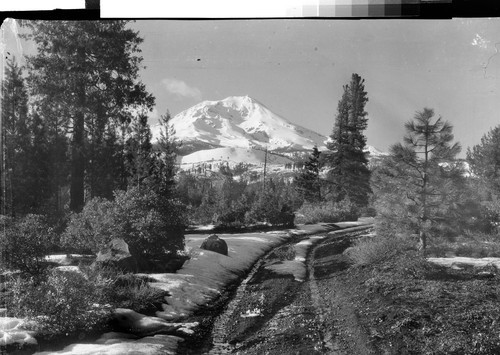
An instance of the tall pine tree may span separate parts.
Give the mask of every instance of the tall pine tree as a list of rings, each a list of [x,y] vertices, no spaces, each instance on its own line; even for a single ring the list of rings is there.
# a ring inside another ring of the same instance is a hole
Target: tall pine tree
[[[26,24],[32,31],[27,37],[35,42],[38,53],[27,58],[30,75],[29,80],[33,95],[37,96],[38,106],[44,107],[40,111],[48,115],[48,111],[65,118],[66,133],[71,136],[70,173],[70,208],[75,211],[81,210],[85,201],[85,180],[89,181],[90,196],[108,195],[111,191],[98,191],[99,178],[86,179],[86,175],[98,173],[120,180],[116,175],[116,170],[120,171],[124,159],[118,159],[120,165],[108,164],[114,161],[109,159],[117,154],[116,142],[123,148],[126,126],[130,123],[135,109],[141,107],[152,108],[154,100],[137,77],[143,57],[137,55],[142,40],[137,33],[127,27],[127,21],[35,21]],[[102,132],[107,132],[107,137],[101,137]],[[89,155],[89,149],[95,154]]]
[[[144,114],[140,114],[132,124],[132,131],[126,145],[126,164],[128,179],[128,184],[139,186],[143,184],[144,180],[148,178],[151,172],[153,161],[153,147],[151,142],[152,136],[148,121],[148,116]]]
[[[170,124],[171,116],[168,110],[165,115],[160,115],[160,136],[154,150],[152,167],[150,176],[148,180],[150,187],[155,189],[160,195],[166,199],[170,199],[174,196],[175,182],[174,178],[177,170],[177,153],[181,144],[173,138],[175,132]]]
[[[357,74],[352,74],[351,82],[343,88],[343,95],[338,104],[337,113],[333,130],[327,147],[331,151],[327,159],[330,167],[328,178],[331,185],[330,191],[334,200],[338,202],[347,198],[360,207],[367,206],[370,192],[370,172],[368,168],[368,161],[364,149],[366,145],[366,138],[363,132],[367,127],[367,113],[364,109],[368,99],[364,86],[364,80]]]
[[[3,151],[2,162],[2,206],[5,208],[3,212],[9,215],[25,212],[30,208],[30,196],[27,194],[29,190],[29,157],[31,150],[31,136],[29,130],[28,103],[28,96],[21,68],[18,65],[15,58],[9,58],[6,62],[5,75],[5,79],[2,83],[2,110],[1,114],[2,126],[2,139]]]

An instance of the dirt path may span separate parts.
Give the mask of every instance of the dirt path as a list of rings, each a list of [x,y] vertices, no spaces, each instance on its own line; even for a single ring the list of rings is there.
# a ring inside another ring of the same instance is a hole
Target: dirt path
[[[351,245],[351,235],[323,243],[315,247],[311,253],[309,261],[309,282],[313,301],[316,307],[321,329],[323,333],[324,348],[327,353],[342,355],[355,354],[363,355],[376,353],[369,345],[369,338],[366,331],[359,323],[356,310],[353,306],[347,293],[345,283],[335,276],[350,267],[346,256],[342,254],[345,249]]]
[[[368,339],[356,318],[356,314],[349,302],[348,295],[341,293],[342,285],[336,281],[335,274],[344,270],[347,264],[342,253],[350,244],[350,236],[342,236],[330,235],[313,248],[308,259],[308,278],[303,282],[296,281],[292,275],[278,275],[265,267],[271,265],[295,258],[294,246],[300,239],[276,248],[259,261],[249,275],[236,290],[218,316],[212,320],[210,332],[202,345],[191,347],[183,347],[182,354],[342,354],[373,354],[367,345]]]

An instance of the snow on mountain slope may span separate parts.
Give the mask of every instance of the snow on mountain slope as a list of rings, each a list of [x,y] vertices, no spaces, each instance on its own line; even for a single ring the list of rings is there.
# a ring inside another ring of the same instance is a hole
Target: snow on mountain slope
[[[325,150],[329,138],[313,131],[290,122],[284,118],[274,113],[261,103],[247,96],[233,96],[219,101],[204,101],[174,116],[170,123],[175,132],[173,137],[182,142],[179,160],[180,166],[184,169],[191,169],[204,164],[216,167],[222,164],[233,166],[241,162],[258,166],[263,166],[265,159],[265,149],[269,152],[267,159],[268,165],[283,166],[293,163],[293,157],[297,155],[304,157],[310,153],[315,144],[320,151]],[[371,158],[378,158],[387,154],[367,145],[366,150]],[[152,127],[153,141],[159,138],[161,126],[157,125]]]
[[[203,149],[226,147],[267,149],[271,151],[299,151],[310,150],[316,144],[320,149],[324,148],[326,137],[300,126],[293,124],[287,120],[275,114],[262,104],[247,96],[240,97],[234,96],[218,101],[204,101],[178,114],[171,120],[171,124],[175,131],[174,137],[183,142],[183,153],[188,154]],[[154,139],[159,136],[160,126],[153,126],[152,130]]]
[[[372,146],[367,145],[364,151],[369,153],[369,157],[383,157],[388,155],[388,153],[384,152],[383,152]]]
[[[260,166],[265,162],[265,151],[253,149],[249,149],[234,147],[233,148],[226,147],[222,148],[217,148],[198,151],[182,157],[180,157],[179,162],[182,168],[187,169],[203,164],[211,164],[213,169],[220,164],[234,166],[241,162],[248,164]],[[286,157],[268,153],[267,159],[268,165],[278,165],[293,164],[292,160]]]

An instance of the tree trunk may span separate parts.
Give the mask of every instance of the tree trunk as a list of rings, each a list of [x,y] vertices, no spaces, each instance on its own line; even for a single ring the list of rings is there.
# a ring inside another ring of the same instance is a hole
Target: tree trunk
[[[425,231],[421,230],[420,229],[419,236],[419,244],[418,249],[423,253],[425,253],[427,245],[427,236]]]
[[[85,141],[85,114],[86,96],[84,75],[80,75],[80,80],[76,81],[74,88],[77,98],[73,122],[72,156],[71,157],[71,174],[70,197],[70,209],[75,212],[79,212],[83,209],[84,203],[84,196],[85,190],[84,185],[85,163],[84,145]],[[77,61],[80,65],[79,71],[85,71],[85,48],[81,46],[77,49]],[[81,72],[76,74],[82,74]]]
[[[80,212],[84,205],[84,171],[85,167],[84,154],[84,114],[82,110],[76,114],[74,120],[71,163],[71,176],[70,199],[70,209],[75,212]]]

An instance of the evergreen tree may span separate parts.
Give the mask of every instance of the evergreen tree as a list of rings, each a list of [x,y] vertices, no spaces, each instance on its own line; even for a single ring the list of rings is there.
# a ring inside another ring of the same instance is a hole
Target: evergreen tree
[[[374,182],[377,190],[377,210],[382,219],[389,223],[404,224],[406,230],[413,230],[419,234],[421,250],[426,250],[428,234],[434,229],[447,221],[456,221],[458,211],[456,207],[464,188],[463,169],[461,164],[454,159],[459,152],[461,146],[457,143],[451,144],[454,138],[452,131],[452,126],[441,118],[433,119],[434,113],[432,109],[424,108],[424,110],[416,113],[413,120],[405,124],[407,133],[404,139],[404,144],[399,143],[394,145],[390,148],[390,156],[384,162],[380,169]]]
[[[321,200],[321,191],[320,168],[321,168],[320,161],[320,153],[317,147],[318,146],[314,146],[311,154],[306,162],[305,162],[303,171],[298,175],[295,182],[298,189],[301,193],[303,197],[306,201],[313,202]]]
[[[142,114],[137,117],[132,126],[132,132],[126,146],[126,165],[129,185],[140,185],[149,177],[153,161],[152,160],[152,149],[153,147],[151,142],[152,136],[148,121],[147,115]]]
[[[154,103],[154,98],[146,92],[145,87],[137,78],[142,58],[136,55],[140,51],[139,46],[142,40],[137,33],[127,27],[127,21],[34,21],[26,24],[32,31],[27,37],[35,42],[38,54],[27,58],[30,74],[29,80],[33,95],[37,96],[38,106],[43,107],[42,111],[47,115],[50,110],[53,116],[57,115],[65,117],[66,132],[71,134],[70,208],[76,212],[82,209],[85,198],[85,175],[98,169],[89,169],[89,143],[93,146],[103,143],[107,148],[92,157],[104,162],[98,165],[93,159],[92,164],[101,167],[111,176],[115,175],[116,165],[103,163],[109,158],[108,148],[114,151],[115,130],[122,129],[122,137],[125,131],[122,127],[129,124],[133,115],[132,108],[145,107],[151,109]],[[106,130],[109,134],[110,142],[97,136]],[[90,190],[95,189],[98,178],[90,178]],[[103,193],[91,192],[91,196]]]
[[[4,213],[11,215],[15,214],[21,210],[26,210],[22,206],[28,202],[26,197],[27,181],[28,157],[31,137],[30,136],[28,126],[28,97],[21,69],[18,65],[14,58],[6,60],[5,79],[2,83],[2,90],[3,94],[2,101],[2,133],[3,156],[1,157],[3,162],[1,171],[2,179],[2,204],[4,207]]]
[[[367,113],[364,109],[368,99],[364,86],[364,80],[358,74],[353,74],[349,85],[345,85],[343,95],[338,104],[336,119],[328,147],[331,152],[327,158],[330,167],[329,180],[334,201],[338,202],[347,198],[359,206],[367,206],[370,192],[370,172],[368,168],[368,161],[364,149],[366,145],[366,138],[363,132],[367,126]]]
[[[26,188],[26,195],[30,197],[26,199],[26,204],[30,206],[25,212],[41,214],[50,211],[62,211],[64,207],[63,191],[60,189],[63,178],[60,174],[67,170],[61,166],[65,161],[65,153],[67,149],[67,140],[63,137],[51,137],[49,129],[45,121],[41,119],[39,114],[33,113],[31,116],[29,128],[31,133],[32,141],[29,150],[27,161],[29,165],[26,175],[29,180],[28,186]],[[61,171],[57,168],[61,167]]]
[[[467,161],[469,164],[471,172],[477,177],[483,181],[491,192],[496,194],[500,194],[500,125],[491,130],[481,138],[481,143],[475,146],[467,151]]]
[[[170,198],[174,197],[176,184],[174,179],[177,169],[177,153],[180,146],[180,143],[175,140],[173,136],[175,132],[169,123],[171,119],[171,114],[167,111],[166,115],[161,115],[160,120],[160,134],[155,151],[153,155],[150,178],[148,179],[150,187],[156,189],[159,194],[165,198]]]

